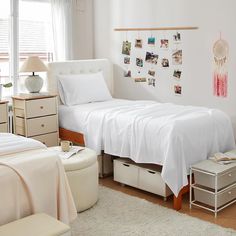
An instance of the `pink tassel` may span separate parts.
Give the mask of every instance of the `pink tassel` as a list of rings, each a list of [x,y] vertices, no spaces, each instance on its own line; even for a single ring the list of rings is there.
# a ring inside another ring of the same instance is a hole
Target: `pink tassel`
[[[227,90],[228,76],[226,72],[226,74],[222,74],[222,75],[215,72],[214,75],[213,84],[214,82],[214,95],[216,96],[227,97]]]

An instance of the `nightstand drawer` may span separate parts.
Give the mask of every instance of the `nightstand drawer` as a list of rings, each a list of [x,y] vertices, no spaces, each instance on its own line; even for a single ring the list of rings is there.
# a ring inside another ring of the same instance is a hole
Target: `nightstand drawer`
[[[39,135],[48,133],[55,132],[58,130],[58,126],[57,117],[56,115],[52,116],[49,116],[37,118],[31,119],[29,119],[25,122],[27,122],[27,128],[28,132],[27,136],[29,137]]]
[[[48,98],[33,100],[26,101],[26,117],[29,118],[37,117],[42,116],[57,114],[56,98],[54,97],[50,98]]]
[[[233,169],[216,177],[217,179],[217,188],[218,190],[223,188],[235,182],[236,182],[236,168]],[[194,171],[195,182],[196,184],[215,189],[215,176],[212,176],[207,174],[201,173],[197,171],[196,172]]]
[[[4,123],[0,124],[0,132],[4,133],[7,132],[8,132],[8,124],[7,123]]]
[[[56,132],[54,133],[47,134],[43,135],[35,136],[33,138],[41,142],[47,146],[47,147],[58,146],[58,133]]]
[[[218,209],[220,207],[235,199],[236,197],[236,186],[234,186],[220,193],[218,193],[217,199],[217,203],[216,205]],[[215,196],[212,191],[212,193],[206,192],[202,190],[196,189],[194,189],[194,194],[196,202],[197,201],[208,205],[214,207],[215,205]]]
[[[7,121],[8,117],[7,116],[7,104],[0,104],[0,123],[8,122]]]

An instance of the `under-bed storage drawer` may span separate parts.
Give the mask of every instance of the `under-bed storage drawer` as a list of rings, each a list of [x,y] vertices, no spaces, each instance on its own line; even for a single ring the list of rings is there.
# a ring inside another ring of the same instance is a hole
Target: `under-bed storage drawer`
[[[147,166],[143,165],[140,165],[133,162],[128,159],[120,158],[116,159],[114,159],[114,180],[118,182],[132,186],[164,197],[167,197],[172,194],[171,190],[169,188],[162,179],[161,174],[159,170],[161,168],[152,168],[156,170],[154,170],[145,168]]]
[[[139,188],[155,194],[160,195],[166,197],[172,194],[172,193],[168,186],[166,185],[161,176],[161,173],[157,171],[147,169],[143,168],[140,168],[139,171]]]
[[[138,187],[138,175],[139,169],[137,166],[133,165],[126,161],[122,161],[119,159],[115,159],[114,162],[114,180],[121,183],[129,185],[134,187]]]

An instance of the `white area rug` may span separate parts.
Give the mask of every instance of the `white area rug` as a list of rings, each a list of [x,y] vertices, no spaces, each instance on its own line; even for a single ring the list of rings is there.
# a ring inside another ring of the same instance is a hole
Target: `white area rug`
[[[236,235],[236,231],[224,228],[177,212],[171,209],[166,208],[139,198],[135,197],[104,187],[99,187],[99,201],[94,207],[84,212],[79,214],[75,222],[73,223],[72,228],[73,236],[124,236],[134,235],[141,236],[171,236],[169,235],[188,236],[192,235],[201,236],[223,236]]]

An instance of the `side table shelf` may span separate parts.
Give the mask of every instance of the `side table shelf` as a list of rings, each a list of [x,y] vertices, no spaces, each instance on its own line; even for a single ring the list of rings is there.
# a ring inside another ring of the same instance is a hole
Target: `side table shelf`
[[[214,216],[217,217],[217,213],[227,207],[236,202],[236,163],[232,163],[227,165],[222,165],[215,162],[211,160],[206,160],[194,165],[190,169],[190,209],[192,206],[196,206],[212,212],[216,215]]]

